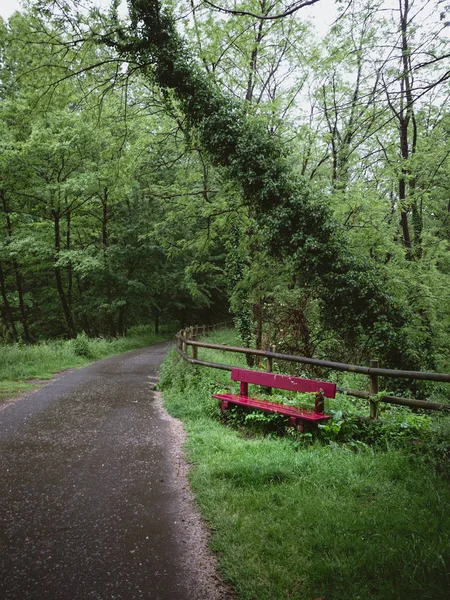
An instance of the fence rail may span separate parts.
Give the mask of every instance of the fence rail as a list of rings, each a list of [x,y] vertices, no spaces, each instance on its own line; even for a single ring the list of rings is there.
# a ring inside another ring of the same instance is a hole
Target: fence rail
[[[269,350],[264,350],[215,344],[199,341],[199,337],[204,335],[209,331],[231,325],[230,321],[210,326],[197,326],[182,330],[176,336],[176,350],[184,360],[191,364],[230,371],[234,368],[230,365],[199,360],[198,355],[198,348],[205,348],[266,358],[266,370],[270,372],[273,367],[273,360],[279,360],[328,368],[332,370],[363,374],[369,377],[370,392],[367,391],[338,387],[336,391],[352,396],[368,400],[370,404],[370,418],[377,418],[378,402],[437,411],[450,411],[450,404],[398,397],[386,394],[382,396],[378,393],[380,376],[388,378],[402,378],[437,382],[450,383],[450,374],[400,370],[380,368],[377,360],[371,360],[369,367],[348,364],[280,353],[275,352],[275,347],[271,346]],[[188,347],[192,347],[192,358],[188,354]]]

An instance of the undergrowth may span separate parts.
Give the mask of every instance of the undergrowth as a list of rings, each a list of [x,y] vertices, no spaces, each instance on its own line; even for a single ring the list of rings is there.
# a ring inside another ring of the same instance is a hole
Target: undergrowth
[[[367,403],[354,402],[345,396],[329,403],[327,409],[335,412],[333,421],[316,434],[300,435],[282,421],[234,409],[224,422],[212,393],[232,387],[228,372],[189,366],[172,353],[163,366],[160,383],[168,410],[184,422],[188,431],[187,452],[192,465],[191,482],[204,517],[211,527],[213,547],[217,553],[224,578],[234,588],[238,600],[312,600],[319,597],[328,600],[396,600],[401,599],[434,600],[448,598],[450,583],[450,486],[443,474],[448,452],[448,420],[393,407],[382,410],[380,422],[372,423],[363,417],[368,413]],[[217,351],[200,349],[200,359],[231,364],[231,358]],[[215,343],[235,343],[231,333],[219,332],[212,338]],[[245,366],[243,356],[233,358],[235,366]]]
[[[107,339],[101,338],[90,339],[85,334],[81,334],[74,340],[47,341],[32,345],[26,345],[22,343],[0,345],[0,400],[12,397],[36,387],[36,380],[47,380],[53,378],[56,373],[72,368],[77,368],[99,359],[149,345],[167,339],[168,335],[156,335],[149,327],[138,327],[130,329],[128,337]]]

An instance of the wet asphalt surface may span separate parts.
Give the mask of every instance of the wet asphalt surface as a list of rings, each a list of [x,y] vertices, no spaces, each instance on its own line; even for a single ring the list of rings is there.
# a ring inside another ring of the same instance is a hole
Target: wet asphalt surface
[[[191,600],[196,597],[188,578],[183,576],[183,567],[190,558],[183,555],[183,542],[177,522],[180,518],[179,492],[174,484],[173,466],[167,450],[168,423],[157,409],[153,387],[157,379],[157,370],[168,348],[165,343],[94,363],[83,369],[66,373],[52,383],[4,408],[0,413],[0,600],[63,600],[112,599]]]

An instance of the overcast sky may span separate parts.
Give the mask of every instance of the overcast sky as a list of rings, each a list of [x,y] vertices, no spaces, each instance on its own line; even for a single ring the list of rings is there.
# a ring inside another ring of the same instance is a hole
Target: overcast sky
[[[0,15],[6,19],[16,10],[20,9],[19,1],[17,0],[1,0],[0,5]]]
[[[300,10],[299,13],[305,17],[311,17],[315,23],[317,28],[320,33],[325,33],[328,28],[336,17],[337,12],[336,12],[334,0],[320,0],[318,3],[310,7]],[[20,0],[0,0],[0,15],[7,20],[15,10],[20,10]],[[97,4],[106,6],[109,4],[109,0],[97,0]]]

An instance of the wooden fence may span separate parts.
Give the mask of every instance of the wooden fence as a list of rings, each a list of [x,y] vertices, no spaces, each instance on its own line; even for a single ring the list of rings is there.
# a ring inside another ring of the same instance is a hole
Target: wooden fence
[[[379,377],[392,378],[404,378],[412,380],[421,380],[437,382],[450,383],[450,374],[400,370],[380,368],[377,360],[371,360],[369,367],[341,363],[299,356],[277,353],[274,345],[267,350],[263,350],[214,344],[199,341],[201,337],[212,331],[233,325],[229,322],[212,325],[193,326],[180,331],[176,336],[176,349],[182,358],[190,364],[231,371],[233,366],[220,363],[216,363],[200,360],[198,356],[198,348],[205,348],[266,358],[266,371],[272,372],[274,360],[312,365],[338,371],[342,371],[366,375],[369,379],[369,392],[360,390],[338,387],[336,391],[352,396],[368,400],[370,407],[370,418],[377,418],[378,402],[438,411],[450,411],[450,404],[398,397],[387,394],[379,395]],[[188,353],[188,347],[192,347],[192,358]]]

